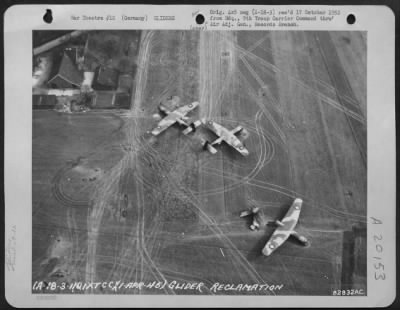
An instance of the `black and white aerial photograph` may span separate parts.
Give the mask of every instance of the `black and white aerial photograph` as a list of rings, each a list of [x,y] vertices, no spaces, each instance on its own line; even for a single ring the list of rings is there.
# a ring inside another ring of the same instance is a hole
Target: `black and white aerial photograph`
[[[325,296],[341,295],[366,296],[367,289],[367,31],[272,31],[127,30],[34,30],[32,52],[32,241],[32,294],[220,295]]]

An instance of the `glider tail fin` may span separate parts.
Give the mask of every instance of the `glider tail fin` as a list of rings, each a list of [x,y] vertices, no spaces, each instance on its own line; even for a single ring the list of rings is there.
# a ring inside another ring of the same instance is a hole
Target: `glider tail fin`
[[[212,154],[218,153],[217,152],[217,151],[212,145],[209,141],[205,141],[203,145],[203,149],[206,150],[207,150]]]
[[[159,106],[159,110],[163,112],[167,115],[171,113],[172,112],[161,103]]]
[[[294,230],[291,234],[291,236],[295,238],[301,243],[304,245],[307,245],[309,242],[307,238],[305,236],[301,235],[295,231]]]
[[[192,123],[184,130],[183,129],[183,134],[187,135],[188,134],[191,132],[195,132],[197,127],[198,127],[202,124],[200,120],[198,120]]]

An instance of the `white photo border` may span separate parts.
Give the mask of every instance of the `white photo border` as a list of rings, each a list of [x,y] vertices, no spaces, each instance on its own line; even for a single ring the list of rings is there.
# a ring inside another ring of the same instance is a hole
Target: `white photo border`
[[[340,19],[333,23],[310,24],[293,29],[259,29],[264,30],[294,30],[367,31],[367,93],[368,197],[367,262],[368,296],[198,296],[78,295],[32,295],[31,269],[32,237],[32,88],[31,84],[32,52],[32,30],[81,29],[127,29],[127,24],[122,22],[104,23],[89,21],[72,21],[69,15],[120,14],[134,9],[136,15],[165,15],[178,13],[176,20],[156,24],[136,22],[129,25],[135,29],[188,29],[195,25],[193,15],[201,11],[206,17],[209,10],[225,6],[195,5],[148,5],[16,5],[7,9],[4,16],[5,100],[4,174],[5,178],[5,247],[11,239],[15,241],[15,258],[12,268],[5,270],[5,290],[7,302],[16,307],[163,307],[167,306],[192,307],[206,306],[265,307],[301,307],[305,306],[322,307],[334,306],[370,307],[391,305],[396,295],[396,222],[396,201],[395,98],[395,19],[392,10],[385,6],[333,6],[342,12]],[[374,260],[375,255],[380,255],[385,265],[385,280],[376,280]],[[47,8],[53,11],[54,21],[50,25],[43,22],[42,17]],[[353,25],[346,24],[346,16],[351,13],[356,16],[357,22]],[[289,6],[294,9],[299,8],[317,9],[325,6]],[[254,5],[239,6],[229,5],[230,9],[239,8],[253,9]],[[381,244],[377,247],[376,236],[380,236]],[[383,224],[373,224],[377,220]]]

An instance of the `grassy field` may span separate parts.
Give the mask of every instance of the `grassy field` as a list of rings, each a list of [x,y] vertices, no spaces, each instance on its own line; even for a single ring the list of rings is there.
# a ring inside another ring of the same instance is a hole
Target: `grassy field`
[[[53,273],[60,268],[64,274],[56,281],[157,281],[204,282],[207,288],[201,294],[216,294],[210,289],[214,283],[283,284],[281,291],[244,292],[239,294],[331,295],[332,290],[353,287],[366,289],[366,256],[365,233],[353,229],[366,221],[366,75],[365,34],[356,32],[250,32],[142,31],[131,110],[123,112],[91,112],[80,115],[64,115],[49,111],[34,111],[33,127],[33,281],[55,279]],[[249,132],[244,141],[251,154],[245,158],[223,143],[215,156],[202,150],[201,139],[213,140],[214,136],[201,127],[188,137],[181,134],[183,128],[176,124],[156,138],[149,134],[158,121],[153,117],[160,102],[173,95],[179,96],[182,104],[199,101],[200,107],[190,114],[193,118],[210,117],[231,129],[240,124]],[[303,247],[290,239],[270,257],[262,257],[261,250],[274,229],[270,226],[253,233],[248,228],[248,222],[238,217],[240,211],[257,205],[270,220],[282,217],[295,197],[303,198],[304,204],[297,230],[311,240],[310,247]],[[133,294],[196,294],[200,292],[162,289],[122,289],[118,293]],[[116,293],[107,288],[90,291],[94,293]],[[218,294],[238,294],[235,290]]]

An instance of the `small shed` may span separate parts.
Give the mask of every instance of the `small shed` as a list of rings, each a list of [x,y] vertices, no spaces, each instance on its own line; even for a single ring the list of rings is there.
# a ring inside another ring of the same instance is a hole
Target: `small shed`
[[[129,74],[122,74],[119,76],[118,85],[118,91],[130,93],[132,88],[133,83],[133,79],[131,75]]]
[[[125,93],[119,93],[115,95],[115,100],[114,104],[115,108],[122,109],[129,109],[130,107],[131,102],[131,98],[129,94]]]
[[[56,106],[57,102],[57,97],[53,95],[38,95],[34,94],[32,97],[33,110],[34,109],[52,109]]]
[[[111,91],[96,91],[95,94],[93,101],[93,105],[92,108],[95,109],[110,109],[114,108],[115,94],[115,92]]]

